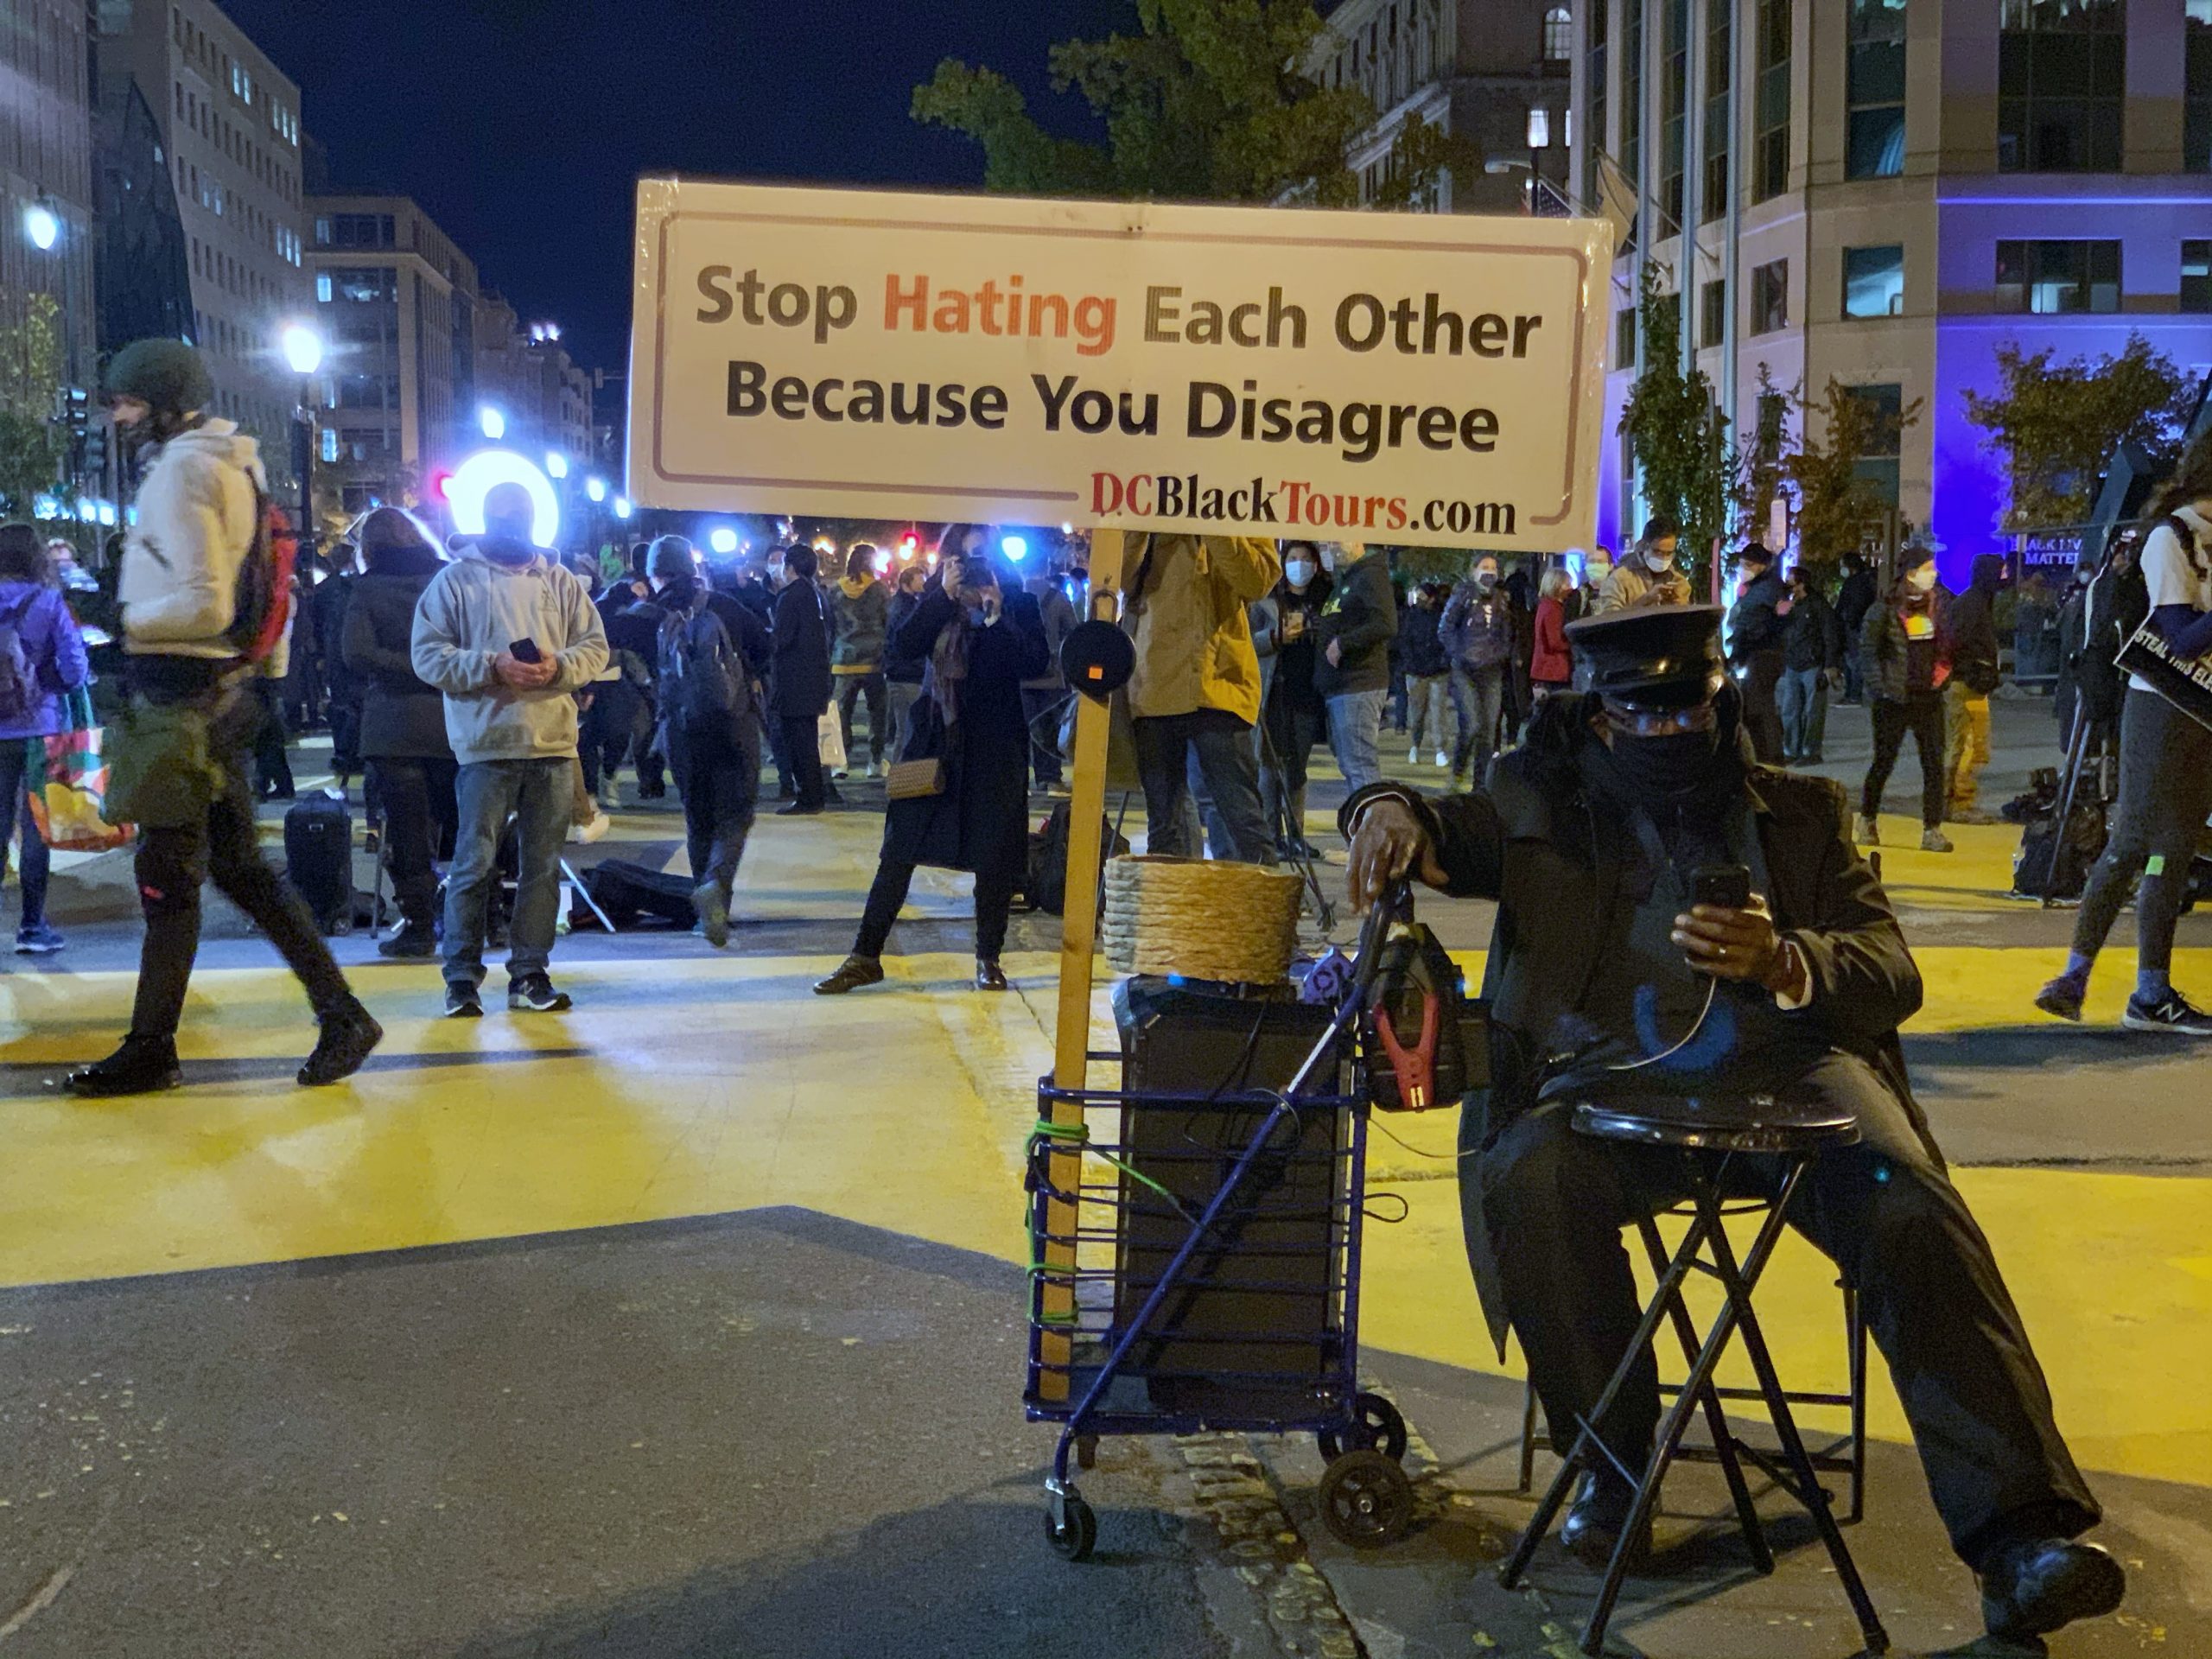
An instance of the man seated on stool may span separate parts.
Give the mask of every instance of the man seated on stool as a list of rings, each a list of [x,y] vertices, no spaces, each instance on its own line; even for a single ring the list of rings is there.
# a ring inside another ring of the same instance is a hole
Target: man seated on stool
[[[1840,785],[1751,764],[1741,740],[1738,696],[1723,672],[1718,607],[1652,609],[1586,620],[1567,630],[1586,690],[1540,704],[1525,747],[1502,757],[1475,793],[1432,800],[1391,782],[1361,790],[1344,807],[1353,905],[1366,907],[1398,877],[1498,904],[1484,989],[1493,1022],[1491,1087],[1465,1103],[1460,1188],[1470,1258],[1493,1339],[1517,1332],[1556,1447],[1570,1445],[1636,1332],[1640,1309],[1620,1230],[1682,1196],[1668,1153],[1577,1135],[1570,1126],[1575,1101],[1635,1096],[1770,1093],[1853,1114],[1863,1139],[1818,1156],[1799,1191],[1791,1222],[1856,1285],[1869,1330],[1886,1359],[1954,1548],[1979,1576],[1989,1630],[2019,1639],[2113,1611],[2125,1592],[2121,1567],[2101,1548],[2075,1541],[2101,1514],[2059,1433],[2048,1388],[1988,1245],[1955,1188],[1909,1088],[1897,1030],[1921,1006],[1921,979],[1881,887],[1854,848]],[[1568,1549],[1594,1565],[1608,1560],[1633,1502],[1632,1488],[1603,1464],[1580,1487],[1561,1533]],[[1629,1469],[1645,1466],[1661,1412],[1656,1365],[1649,1351],[1603,1427],[1607,1446]],[[1693,873],[1724,864],[1749,868],[1754,899],[1746,911],[1691,904]],[[1594,1075],[1590,1090],[1537,1100],[1547,1078]]]

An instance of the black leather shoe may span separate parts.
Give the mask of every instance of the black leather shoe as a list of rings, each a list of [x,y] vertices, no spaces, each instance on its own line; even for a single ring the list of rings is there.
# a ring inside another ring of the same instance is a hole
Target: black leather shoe
[[[1602,1572],[1609,1566],[1635,1501],[1635,1491],[1609,1468],[1602,1473],[1585,1472],[1560,1529],[1560,1541],[1568,1553],[1590,1568]],[[1638,1541],[1629,1554],[1631,1569],[1649,1560],[1651,1532],[1648,1520]]]
[[[69,1094],[86,1098],[117,1097],[158,1092],[181,1086],[181,1072],[173,1039],[160,1039],[128,1036],[114,1053],[68,1076],[62,1085]]]
[[[821,805],[806,804],[795,800],[777,809],[777,816],[814,816],[822,814],[826,809]]]
[[[855,953],[849,956],[832,975],[816,983],[813,988],[816,994],[828,995],[843,995],[860,988],[880,982],[886,976],[879,959]]]
[[[352,1000],[321,1020],[321,1034],[315,1048],[296,1077],[299,1085],[317,1088],[338,1083],[359,1070],[383,1038],[384,1030],[357,1000]]]
[[[2040,1637],[2078,1620],[2107,1616],[2120,1607],[2126,1591],[2126,1574],[2120,1562],[2100,1546],[2055,1538],[2003,1546],[1984,1562],[1980,1574],[1985,1623],[1991,1635],[2013,1641]]]
[[[423,960],[436,957],[439,947],[436,934],[432,925],[426,921],[419,923],[410,922],[378,945],[378,955],[389,959],[402,960]]]
[[[999,963],[995,959],[979,958],[976,963],[974,983],[976,990],[989,992],[1004,992],[1009,989],[1008,982]]]

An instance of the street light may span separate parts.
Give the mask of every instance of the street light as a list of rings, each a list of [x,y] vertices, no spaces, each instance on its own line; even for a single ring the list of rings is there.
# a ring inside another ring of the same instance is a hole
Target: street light
[[[739,540],[736,531],[727,526],[718,526],[709,533],[709,547],[715,554],[725,556],[736,553],[739,549]]]
[[[496,442],[504,438],[506,429],[506,420],[502,411],[488,404],[479,407],[479,426],[486,440]]]
[[[614,513],[618,519],[626,521],[632,518],[633,510],[632,505],[628,499],[618,495],[614,500],[613,506]]]
[[[294,433],[294,462],[301,490],[298,531],[310,553],[314,548],[312,489],[315,434],[312,379],[323,360],[325,346],[318,331],[305,322],[296,321],[284,325],[280,333],[278,346],[288,365],[300,380],[300,394]]]
[[[22,217],[26,236],[34,247],[42,252],[51,251],[59,240],[62,227],[60,217],[45,200],[34,201],[25,208]]]
[[[603,503],[607,499],[607,487],[602,478],[592,477],[587,482],[586,492],[589,500],[594,504]]]
[[[568,458],[559,451],[548,451],[545,469],[549,477],[556,480],[566,480],[569,468]]]

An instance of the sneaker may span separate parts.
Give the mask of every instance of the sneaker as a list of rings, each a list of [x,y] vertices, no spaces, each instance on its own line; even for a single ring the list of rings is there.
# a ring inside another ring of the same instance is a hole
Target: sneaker
[[[851,775],[848,770],[840,768],[830,771],[828,775],[832,781],[841,781],[847,780]]]
[[[302,1087],[320,1087],[336,1084],[358,1071],[384,1037],[384,1030],[357,999],[350,999],[336,1011],[322,1019],[319,1043],[296,1077]]]
[[[15,948],[17,955],[46,955],[56,953],[64,948],[66,941],[63,936],[48,924],[42,922],[19,928]]]
[[[2054,1017],[2077,1023],[2082,1020],[2086,991],[2086,981],[2063,975],[2047,982],[2036,995],[2033,1004],[2037,1009]]]
[[[1854,828],[1855,841],[1862,847],[1872,847],[1880,845],[1880,836],[1877,819],[1871,815],[1861,814],[1857,817]]]
[[[1921,842],[1921,849],[1926,852],[1947,854],[1955,850],[1953,842],[1937,828],[1929,827],[1924,829]]]
[[[885,763],[880,760],[873,760],[868,766],[865,775],[868,779],[883,779],[887,774],[887,769]]]
[[[730,935],[730,919],[728,898],[718,881],[710,880],[696,886],[690,897],[705,940],[714,949],[721,950],[728,944]]]
[[[880,982],[886,977],[880,959],[855,953],[849,956],[832,975],[816,983],[813,988],[816,994],[827,995],[843,995],[860,988]]]
[[[446,1017],[475,1019],[482,1017],[484,1013],[479,987],[467,981],[448,981],[446,985],[444,1009]]]
[[[611,818],[594,804],[594,809],[590,818],[582,823],[572,827],[568,838],[572,843],[590,844],[604,837],[611,827]]]
[[[1408,765],[1418,766],[1421,759],[1421,751],[1417,744],[1409,748],[1408,756]]]
[[[1433,766],[1440,770],[1449,768],[1451,762],[1451,756],[1446,751],[1440,750],[1435,753],[1433,759]]]
[[[2132,996],[2123,1014],[2122,1026],[2128,1030],[2158,1032],[2193,1036],[2212,1036],[2212,1015],[2194,1007],[2181,993],[2169,988],[2162,997],[2148,1002],[2139,995]]]
[[[509,982],[508,1002],[511,1011],[541,1013],[565,1013],[573,1007],[572,998],[555,988],[547,975],[538,972]]]
[[[67,1093],[82,1098],[104,1098],[140,1095],[173,1090],[181,1084],[181,1071],[173,1039],[149,1039],[128,1035],[114,1054],[67,1076],[61,1085]]]
[[[596,797],[597,803],[605,810],[611,813],[620,810],[622,805],[618,785],[612,779],[603,778]]]
[[[820,815],[826,809],[822,805],[810,805],[794,800],[777,809],[777,816],[810,816]]]
[[[405,924],[391,937],[378,944],[378,954],[391,960],[423,960],[436,957],[438,944],[435,929],[427,922]]]

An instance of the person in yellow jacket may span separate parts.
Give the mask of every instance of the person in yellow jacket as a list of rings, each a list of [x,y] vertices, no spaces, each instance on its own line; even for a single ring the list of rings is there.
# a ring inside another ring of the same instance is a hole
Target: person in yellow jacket
[[[1127,552],[1122,620],[1135,644],[1136,665],[1127,690],[1147,815],[1147,849],[1154,854],[1197,857],[1187,807],[1189,767],[1194,761],[1233,846],[1214,849],[1217,855],[1269,866],[1276,862],[1275,844],[1259,800],[1254,731],[1262,707],[1262,680],[1245,607],[1268,595],[1283,574],[1275,543],[1263,538],[1154,535],[1135,537]]]

